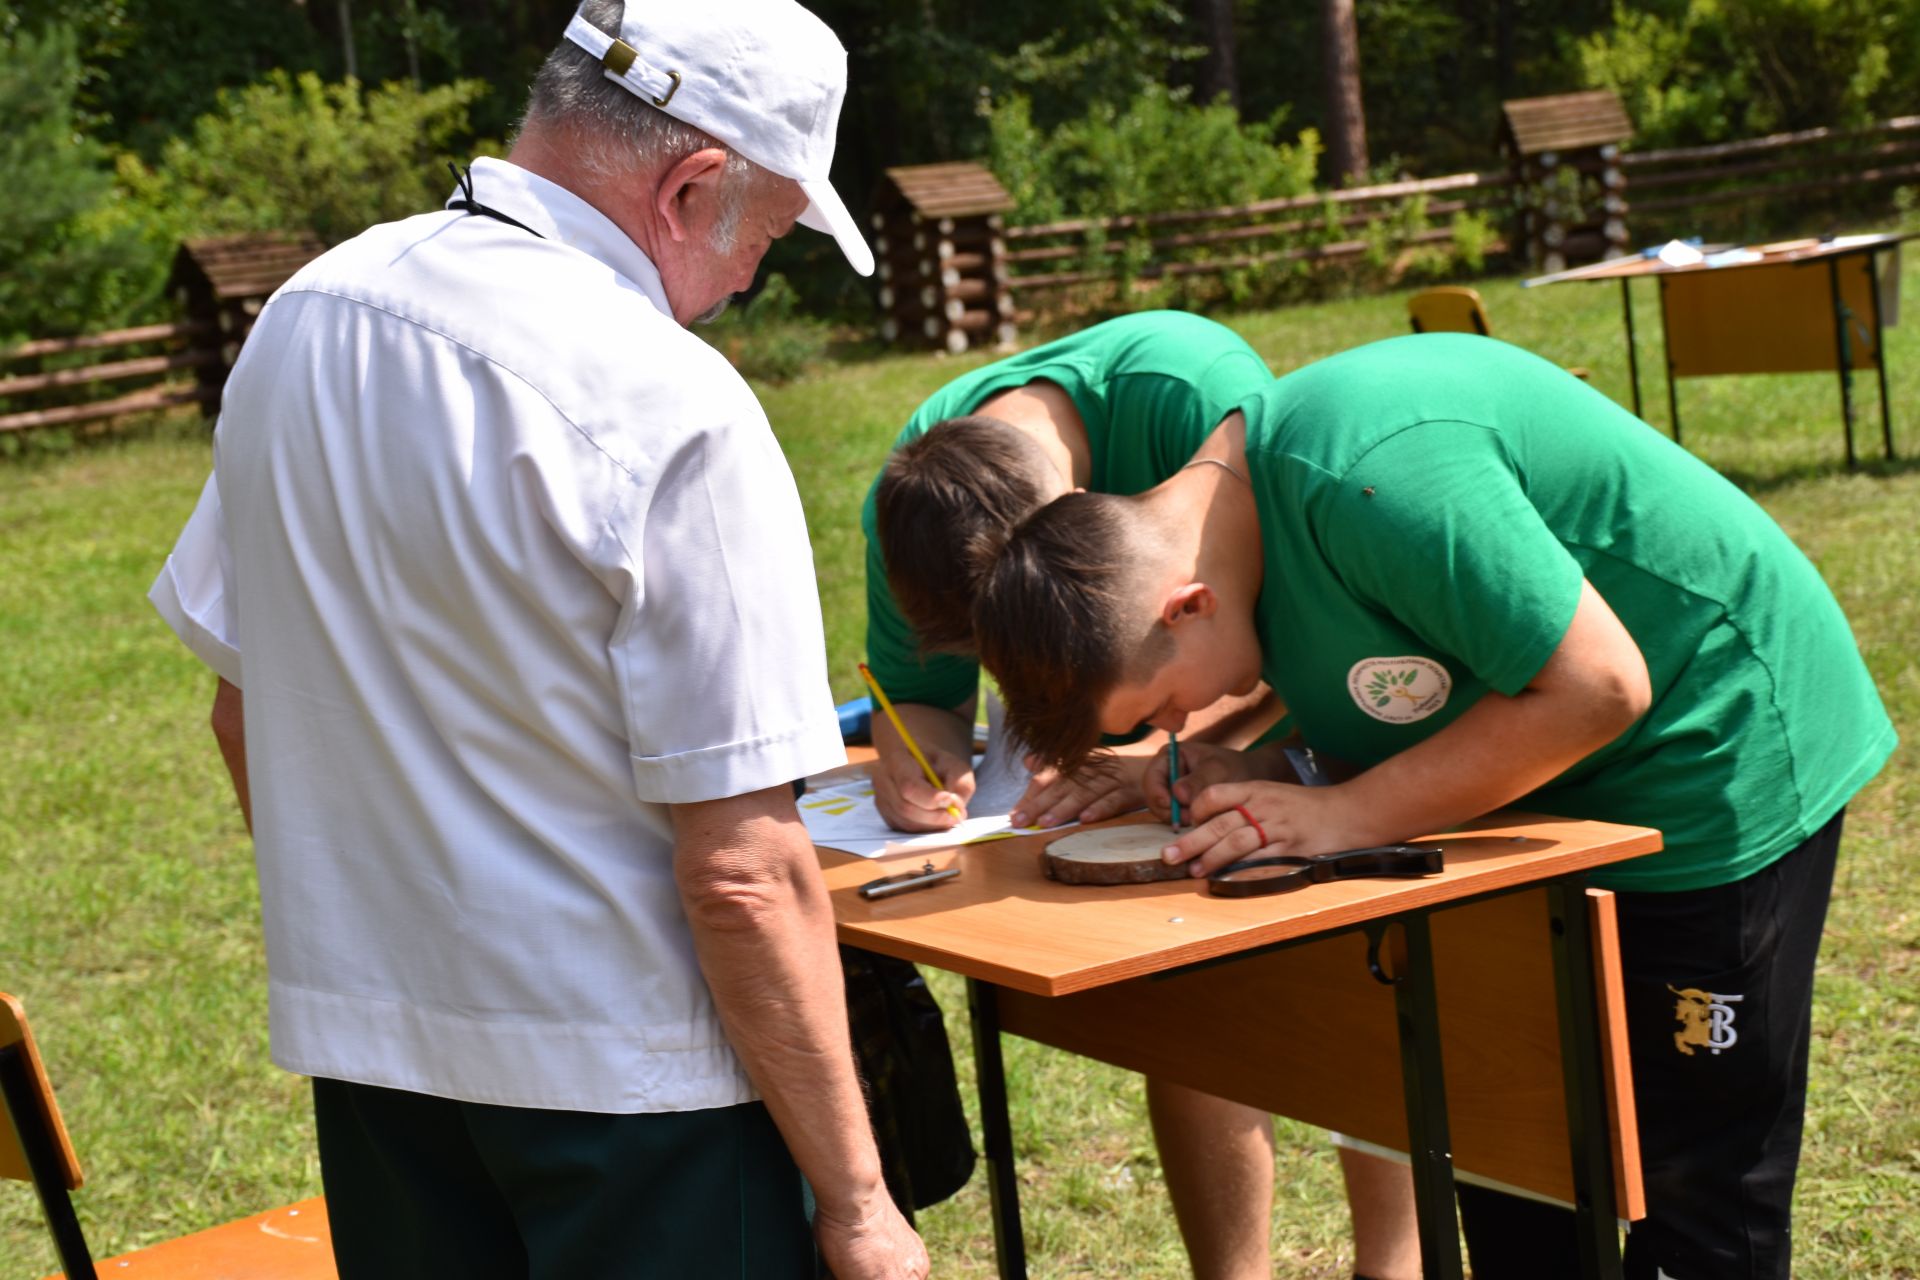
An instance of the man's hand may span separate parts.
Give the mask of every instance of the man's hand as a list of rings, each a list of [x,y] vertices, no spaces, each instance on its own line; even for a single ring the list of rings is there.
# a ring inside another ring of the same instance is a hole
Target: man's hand
[[[1022,827],[1054,827],[1070,821],[1094,822],[1139,808],[1144,803],[1141,788],[1142,760],[1102,751],[1070,775],[1049,767],[1035,768],[1036,760],[1030,757],[1026,763],[1032,774],[1031,782],[1010,815],[1012,825]]]
[[[930,1263],[923,1244],[882,1187],[869,1201],[842,1215],[831,1210],[823,1201],[817,1207],[814,1222],[816,1241],[830,1273],[839,1280],[922,1280],[930,1274]]]
[[[888,718],[876,711],[873,720],[873,741],[879,756],[871,772],[878,812],[893,828],[911,832],[948,830],[959,822],[949,805],[963,816],[976,788],[971,759],[972,735],[971,707],[950,711],[922,704],[899,704],[895,707],[907,729],[943,783],[936,789]]]

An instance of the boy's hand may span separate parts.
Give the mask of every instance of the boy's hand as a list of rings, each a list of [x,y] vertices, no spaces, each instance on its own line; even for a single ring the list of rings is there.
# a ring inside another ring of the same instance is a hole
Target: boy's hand
[[[1093,822],[1138,808],[1143,804],[1138,762],[1101,752],[1072,774],[1064,775],[1052,767],[1035,768],[1032,757],[1027,762],[1033,778],[1010,816],[1011,824],[1018,827],[1054,827],[1070,821]]]
[[[1162,851],[1165,862],[1187,865],[1190,874],[1199,877],[1252,856],[1311,855],[1363,847],[1397,837],[1377,831],[1360,815],[1351,814],[1350,789],[1341,785],[1312,787],[1265,781],[1219,783],[1199,790],[1191,807],[1195,826]]]
[[[903,831],[919,832],[947,830],[962,821],[948,809],[951,804],[963,815],[976,787],[971,762],[935,746],[922,746],[929,763],[942,778],[943,786],[935,789],[912,754],[895,740],[894,749],[881,748],[882,753],[871,771],[877,809],[890,826]]]
[[[1275,763],[1267,753],[1253,753],[1197,742],[1181,742],[1179,752],[1180,777],[1169,792],[1168,773],[1168,749],[1164,746],[1150,760],[1143,774],[1142,790],[1147,807],[1163,822],[1171,822],[1170,796],[1178,798],[1182,807],[1182,827],[1192,827],[1198,820],[1198,815],[1190,812],[1195,800],[1206,787],[1221,783],[1261,781],[1272,779]]]

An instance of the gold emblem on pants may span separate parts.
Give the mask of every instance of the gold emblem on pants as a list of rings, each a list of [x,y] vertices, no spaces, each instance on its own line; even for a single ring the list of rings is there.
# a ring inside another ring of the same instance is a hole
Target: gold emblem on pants
[[[1675,1048],[1684,1055],[1693,1056],[1695,1046],[1707,1047],[1714,1056],[1738,1043],[1738,1034],[1733,1025],[1735,1012],[1732,1006],[1743,1001],[1744,996],[1712,993],[1698,989],[1676,989],[1669,983],[1667,988],[1679,997],[1675,1006],[1675,1017],[1683,1029],[1674,1033]]]

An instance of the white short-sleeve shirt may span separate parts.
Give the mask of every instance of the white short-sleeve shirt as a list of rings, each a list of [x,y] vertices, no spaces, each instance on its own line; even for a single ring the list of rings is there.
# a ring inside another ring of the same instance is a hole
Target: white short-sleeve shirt
[[[792,478],[759,404],[722,356],[674,322],[653,265],[612,223],[572,193],[502,161],[475,163],[477,198],[541,233],[455,211],[373,228],[302,269],[266,306],[226,386],[213,477],[152,593],[156,606],[205,663],[244,689],[249,774],[269,964],[272,1055],[292,1071],[490,1103],[613,1113],[729,1106],[756,1096],[728,1044],[698,969],[673,878],[669,804],[726,797],[784,783],[845,760],[828,684],[810,546]]]

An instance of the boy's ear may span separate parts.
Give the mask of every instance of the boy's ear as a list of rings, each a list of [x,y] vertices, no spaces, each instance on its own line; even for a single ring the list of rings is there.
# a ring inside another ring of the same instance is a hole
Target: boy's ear
[[[1218,606],[1218,596],[1210,586],[1202,582],[1191,582],[1174,589],[1165,597],[1158,620],[1170,627],[1189,621],[1207,618],[1214,614]]]

